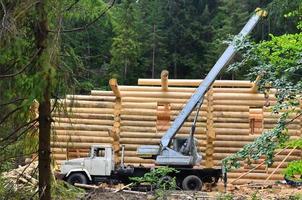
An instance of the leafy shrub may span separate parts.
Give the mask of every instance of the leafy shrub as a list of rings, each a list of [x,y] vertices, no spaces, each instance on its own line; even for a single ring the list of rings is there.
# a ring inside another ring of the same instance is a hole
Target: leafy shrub
[[[165,195],[166,194],[165,191],[167,190],[171,190],[176,189],[176,181],[175,177],[170,177],[169,175],[172,173],[176,173],[178,172],[176,169],[168,167],[160,167],[153,170],[152,170],[148,173],[147,173],[142,177],[134,177],[130,178],[135,184],[139,184],[146,183],[151,185],[151,187],[155,187],[156,196],[162,199]],[[164,179],[167,178],[169,179]]]

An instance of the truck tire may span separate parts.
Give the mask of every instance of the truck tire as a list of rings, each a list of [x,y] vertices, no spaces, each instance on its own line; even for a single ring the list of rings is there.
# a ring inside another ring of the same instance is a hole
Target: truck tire
[[[67,182],[73,185],[76,183],[85,184],[87,184],[88,181],[86,176],[84,174],[80,173],[73,173],[67,178]]]
[[[200,178],[194,175],[190,175],[186,177],[182,182],[182,188],[185,190],[192,190],[197,191],[201,190],[202,186],[202,182]]]

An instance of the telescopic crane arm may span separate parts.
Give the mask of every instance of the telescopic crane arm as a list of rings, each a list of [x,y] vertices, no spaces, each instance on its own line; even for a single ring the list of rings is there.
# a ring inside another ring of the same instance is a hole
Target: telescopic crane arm
[[[252,16],[243,28],[236,38],[236,41],[233,41],[224,52],[213,67],[194,93],[180,113],[176,118],[170,127],[161,139],[160,143],[160,147],[156,146],[142,146],[138,148],[138,154],[153,154],[157,152],[157,160],[156,160],[158,164],[170,164],[166,162],[166,161],[170,162],[170,160],[173,165],[177,165],[177,162],[171,161],[174,156],[178,158],[182,155],[177,154],[177,151],[172,153],[163,151],[168,150],[176,151],[168,148],[172,140],[182,126],[185,121],[195,108],[198,107],[198,110],[203,101],[204,97],[206,93],[222,70],[230,61],[236,53],[235,43],[238,39],[240,41],[251,32],[261,18],[267,15],[266,11],[259,8],[257,8],[254,15]],[[164,153],[166,158],[164,163],[160,161],[159,156],[163,156]],[[197,164],[196,161],[201,161],[201,159],[192,159],[196,163],[189,162],[191,166],[191,164]],[[191,133],[192,135],[194,132],[195,125],[193,123],[193,127]],[[180,161],[180,165],[185,164]]]

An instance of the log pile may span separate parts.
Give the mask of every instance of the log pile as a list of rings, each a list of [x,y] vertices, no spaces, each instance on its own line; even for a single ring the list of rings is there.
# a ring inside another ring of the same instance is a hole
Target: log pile
[[[5,183],[4,187],[8,189],[16,191],[21,188],[26,190],[26,189],[34,191],[38,186],[37,173],[38,162],[33,162],[29,164],[24,166],[19,166],[19,167],[8,172],[6,172],[2,173],[2,177],[5,179]]]
[[[92,90],[90,95],[67,95],[65,99],[60,101],[64,112],[57,111],[54,115],[55,123],[53,124],[54,136],[52,145],[54,158],[58,161],[70,158],[86,156],[90,145],[94,143],[112,143],[115,149],[116,158],[119,154],[117,146],[125,144],[125,162],[134,165],[153,165],[153,160],[139,158],[136,154],[136,148],[140,145],[154,145],[159,144],[160,139],[184,106],[202,80],[190,80],[168,79],[168,71],[163,71],[160,79],[138,79],[138,86],[117,85],[116,80],[110,80],[111,91]],[[255,84],[249,81],[216,80],[207,94],[199,113],[195,136],[198,140],[198,148],[204,158],[200,167],[219,167],[223,158],[238,151],[245,145],[252,141],[264,131],[272,129],[277,122],[278,115],[271,114],[271,108],[264,105],[275,105],[274,89],[267,95],[258,93]],[[266,168],[263,164],[234,183],[243,184],[253,180],[263,180],[269,176],[270,180],[278,180],[282,179],[281,171],[289,161],[301,158],[301,151],[295,150],[288,156],[290,148],[278,154],[272,167]],[[292,124],[288,126],[288,132],[293,138],[301,136],[302,117],[294,120]],[[196,111],[193,111],[176,136],[188,136]],[[229,178],[234,180],[243,173],[247,172],[263,161],[259,160],[250,166],[243,162],[244,167],[229,174]],[[275,173],[270,176],[271,171]],[[278,169],[274,170],[279,165]]]

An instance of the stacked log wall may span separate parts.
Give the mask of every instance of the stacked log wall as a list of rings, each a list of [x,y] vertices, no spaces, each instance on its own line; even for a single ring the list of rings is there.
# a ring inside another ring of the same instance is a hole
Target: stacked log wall
[[[222,159],[238,151],[246,144],[251,142],[264,131],[272,129],[277,122],[278,115],[271,114],[271,107],[265,107],[269,102],[271,106],[276,102],[273,89],[268,98],[254,90],[254,84],[248,81],[215,81],[209,97],[205,99],[199,113],[195,135],[198,141],[198,148],[203,157],[201,167],[209,166],[220,167]],[[136,148],[140,145],[157,145],[165,132],[180,112],[199,84],[201,80],[176,80],[168,79],[164,88],[160,79],[138,79],[138,86],[119,86],[121,102],[119,128],[119,145],[125,145],[125,163],[133,165],[153,165],[154,161],[150,159],[142,159],[136,156]],[[108,133],[114,126],[114,118],[116,98],[112,91],[93,90],[90,95],[81,95],[67,96],[65,106],[73,111],[68,118],[65,114],[54,114],[54,132],[56,136],[52,144],[54,158],[59,161],[71,157],[68,149],[80,149],[74,155],[82,157],[87,155],[89,146],[94,143],[112,143],[113,139]],[[301,158],[301,151],[288,149],[278,154],[273,165],[269,168],[262,165],[252,172],[237,180],[240,175],[247,172],[252,168],[263,161],[263,158],[250,166],[244,163],[242,168],[228,174],[231,181],[236,180],[235,184],[243,184],[252,180],[256,181],[268,178],[273,181],[282,179],[281,171],[285,168],[288,161]],[[288,128],[288,132],[294,138],[301,137],[301,118],[296,118]],[[188,136],[196,112],[194,110],[176,136]],[[280,165],[275,174],[269,177],[273,170]],[[212,103],[207,103],[209,98]]]

